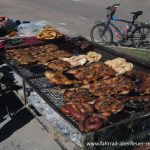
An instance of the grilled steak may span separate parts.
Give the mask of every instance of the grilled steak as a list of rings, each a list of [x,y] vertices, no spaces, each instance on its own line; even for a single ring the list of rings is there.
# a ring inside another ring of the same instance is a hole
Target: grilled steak
[[[65,69],[70,67],[72,65],[68,62],[63,60],[58,59],[53,61],[52,61],[48,63],[48,68],[49,68],[55,71],[61,71]]]
[[[14,49],[6,51],[6,53],[5,55],[7,59],[14,59],[18,61],[20,65],[21,64],[29,64],[34,62],[38,62],[40,64],[45,64],[47,62],[60,58],[68,57],[72,56],[72,54],[68,52],[63,50],[59,50],[57,45],[51,44],[46,44],[48,45],[38,46],[34,46],[26,48],[24,48]]]
[[[59,72],[59,71],[55,73],[54,73],[50,71],[46,71],[45,74],[46,77],[49,81],[50,82],[57,85],[71,85],[75,83],[75,82],[70,80],[61,73],[63,72]]]
[[[83,67],[80,69],[74,69],[73,71],[73,69],[68,72],[68,73],[73,74],[74,74],[75,77],[80,80],[86,83],[93,81],[94,81],[101,78],[106,79],[110,77],[111,77],[115,76],[116,72],[112,69],[106,65],[104,64],[93,64],[88,67],[84,67],[83,69]]]
[[[64,98],[66,102],[69,101],[69,102],[72,101],[85,102],[86,101],[87,102],[92,100],[92,98],[87,89],[78,88],[76,89],[70,89],[66,90],[64,94]]]
[[[125,107],[123,103],[123,102],[120,101],[115,99],[115,98],[108,96],[106,97],[101,97],[97,99],[94,105],[95,109],[97,109],[102,115],[107,117],[114,113],[116,113],[120,111]]]
[[[100,81],[98,81],[94,83],[90,84],[89,90],[93,95],[97,96],[110,95],[123,94],[123,95],[127,94],[131,91],[134,90],[134,83],[129,79],[125,77],[121,76],[116,76],[118,77],[114,77],[106,80]]]
[[[137,92],[139,92],[143,94],[150,94],[150,75],[149,74],[142,71],[136,70],[134,70],[129,72],[125,75],[130,78],[132,78],[130,79],[137,83],[136,86],[137,86],[136,89],[137,87]]]
[[[58,50],[60,51],[56,51],[52,54],[58,58],[61,58],[70,57],[74,54],[68,52],[64,50]]]

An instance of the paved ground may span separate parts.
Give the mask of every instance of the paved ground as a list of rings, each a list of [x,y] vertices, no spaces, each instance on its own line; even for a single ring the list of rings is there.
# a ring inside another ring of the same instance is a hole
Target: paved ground
[[[35,20],[33,21],[42,20],[47,20],[49,21],[56,26],[60,27],[67,30],[70,34],[74,34],[76,35],[80,34],[84,36],[89,37],[89,32],[91,28],[96,20],[100,19],[104,20],[106,15],[105,7],[115,2],[111,0],[54,0],[56,1],[50,0],[4,0],[0,0],[0,15],[5,15],[15,19],[30,20]],[[116,15],[126,19],[130,19],[132,16],[129,11],[143,10],[144,12],[143,16],[138,19],[140,20],[150,22],[149,14],[150,2],[149,0],[116,0],[116,2],[122,4],[119,7]]]
[[[9,17],[13,19],[30,20],[36,21],[39,20],[45,20],[49,21],[54,25],[64,30],[71,35],[77,35],[81,34],[82,36],[89,37],[89,32],[95,21],[99,19],[105,19],[105,14],[106,12],[104,8],[108,5],[112,4],[114,2],[111,0],[35,0],[0,0],[0,15],[4,15]],[[53,141],[49,137],[43,130],[39,124],[32,117],[26,110],[22,110],[15,118],[16,119],[12,121],[7,118],[2,119],[2,117],[5,117],[5,114],[0,111],[0,123],[0,150],[60,150],[59,146]],[[117,3],[121,3],[121,5],[118,9],[117,15],[126,19],[132,18],[129,12],[140,9],[144,11],[144,16],[139,18],[142,22],[146,20],[150,22],[149,14],[150,14],[150,0],[116,0]]]
[[[61,150],[61,148],[57,145],[55,141],[52,140],[48,134],[42,127],[32,116],[26,109],[21,109],[17,114],[13,116],[13,119],[10,119],[10,118],[6,116],[6,112],[1,108],[3,107],[1,103],[0,104],[0,150]],[[9,109],[11,112],[15,112],[21,108],[23,106],[22,105],[13,94],[8,94],[5,98],[9,103]],[[2,99],[2,97],[0,97],[1,101]],[[13,99],[13,103],[11,102]]]

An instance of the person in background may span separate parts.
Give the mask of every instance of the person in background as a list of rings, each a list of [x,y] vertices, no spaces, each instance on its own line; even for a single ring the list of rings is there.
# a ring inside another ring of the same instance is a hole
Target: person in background
[[[16,32],[17,30],[18,25],[22,24],[21,23],[21,21],[19,20],[15,20],[17,21],[12,20],[7,17],[1,16],[0,19],[0,37],[7,36],[5,35],[14,36],[18,33]]]

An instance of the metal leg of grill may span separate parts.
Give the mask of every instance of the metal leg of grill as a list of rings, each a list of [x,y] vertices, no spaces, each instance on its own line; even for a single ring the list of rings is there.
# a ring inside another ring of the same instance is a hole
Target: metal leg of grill
[[[23,88],[24,100],[25,106],[27,104],[27,100],[26,87],[25,81],[23,79]]]

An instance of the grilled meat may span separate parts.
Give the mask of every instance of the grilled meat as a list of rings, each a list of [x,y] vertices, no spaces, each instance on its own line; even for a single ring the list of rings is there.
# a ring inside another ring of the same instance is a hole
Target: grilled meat
[[[40,53],[41,52],[45,51],[43,52],[47,51],[45,52],[51,52],[59,50],[58,46],[54,44],[45,44],[47,45],[43,45],[36,48],[39,49]]]
[[[103,127],[108,121],[108,120],[107,118],[100,115],[101,114],[93,113],[83,113],[82,117],[80,119],[79,124],[79,128],[81,132],[85,132],[94,131],[99,129]]]
[[[17,59],[18,63],[22,65],[25,65],[30,64],[36,62],[32,57],[28,56],[24,57],[26,56],[22,57],[21,57]]]
[[[44,54],[46,55],[41,56],[43,55],[38,55],[40,56],[35,59],[41,64],[51,61],[55,59],[56,59],[56,57],[50,54],[51,55],[46,54],[48,55]]]
[[[44,63],[48,61],[56,59],[57,57],[51,54],[53,53],[57,51],[58,51],[58,47],[56,45],[52,44],[46,44],[48,45],[38,46],[34,46],[26,48],[13,49],[11,50],[6,51],[6,55],[5,53],[6,58],[11,59],[15,59],[20,64],[29,64],[35,62],[39,62]]]
[[[115,98],[108,96],[106,97],[99,97],[96,101],[94,105],[94,108],[98,110],[102,115],[107,117],[113,115],[111,114],[116,113],[122,110],[125,106],[123,103],[123,102],[120,101],[115,99]]]
[[[15,49],[9,49],[11,50],[7,50],[5,53],[5,58],[8,59],[12,59],[14,56]]]
[[[72,54],[68,52],[63,50],[59,50],[57,46],[53,44],[46,44],[48,45],[39,46],[35,46],[28,48],[22,48],[15,50],[14,49],[12,50],[7,51],[6,54],[5,54],[8,59],[13,59],[17,60],[20,64],[29,64],[33,62],[38,62],[38,64],[49,64],[46,62],[49,62],[56,59],[61,58],[68,57],[72,56]]]
[[[74,54],[68,52],[64,50],[60,50],[53,53],[53,55],[55,55],[58,59],[63,58],[67,57],[65,58],[70,57]]]
[[[68,72],[68,73],[73,74],[74,74],[75,77],[80,80],[84,82],[84,83],[88,83],[89,82],[94,81],[101,78],[106,79],[110,77],[115,76],[116,72],[112,69],[106,65],[104,64],[93,64],[88,67],[84,67],[83,69],[83,67],[80,69],[73,69],[69,71]]]
[[[131,71],[125,74],[127,77],[131,78],[131,81],[132,79],[135,83],[136,81],[136,86],[137,92],[139,92],[143,94],[150,94],[150,74],[146,73],[142,71],[136,70],[132,70],[134,71]]]
[[[139,91],[144,94],[150,94],[150,76],[146,78],[145,79],[139,88]]]
[[[63,60],[58,59],[50,62],[49,62],[47,66],[49,66],[47,67],[55,71],[61,71],[72,66],[71,65],[70,63]]]
[[[50,40],[58,38],[64,35],[61,33],[56,29],[53,27],[50,26],[46,27],[35,36],[39,39],[46,40]]]
[[[92,94],[96,96],[111,95],[123,94],[124,95],[129,93],[130,91],[134,90],[134,83],[129,79],[125,77],[121,76],[116,76],[118,77],[114,77],[106,80],[100,81],[90,84],[89,90]]]
[[[67,61],[73,66],[82,66],[88,62],[89,63],[91,63],[99,61],[102,57],[102,55],[95,52],[90,52],[92,51],[89,52],[85,55],[71,56],[73,57],[67,58],[63,58],[63,60]]]
[[[36,58],[37,61],[43,63],[48,62],[61,58],[68,57],[72,56],[72,54],[66,51],[62,50],[56,50],[58,51],[50,52],[41,52]]]
[[[46,70],[45,75],[49,82],[50,82],[57,85],[71,85],[75,83],[77,82],[75,82],[70,80],[61,73],[63,72],[59,72],[59,71],[55,73],[54,73],[50,71],[47,71]]]
[[[36,58],[37,61],[42,63],[49,62],[53,60],[60,59],[58,58],[68,57],[72,56],[72,54],[68,52],[63,50],[59,50],[51,51],[51,48],[46,51],[43,51],[39,53],[39,54]]]
[[[141,95],[139,96],[117,96],[117,99],[121,101],[134,102],[150,102],[150,95]]]
[[[80,103],[72,102],[71,103],[67,103],[62,106],[61,109],[61,110],[64,114],[72,116],[72,117],[78,121],[79,120],[82,118],[82,114],[86,112],[88,112],[92,113],[94,110],[90,104],[84,102]]]
[[[133,68],[133,64],[125,61],[127,60],[123,58],[114,58],[116,59],[106,61],[105,64],[109,65],[108,66],[113,68],[117,73],[117,75],[124,74],[124,73],[132,70]]]
[[[92,101],[92,98],[87,89],[78,88],[76,89],[69,89],[65,91],[64,96],[65,101],[68,102],[68,101],[70,102],[74,101],[72,102],[76,101],[81,102],[85,102]]]
[[[142,82],[146,79],[144,78],[146,78],[150,75],[149,74],[139,70],[134,69],[134,70],[128,72],[124,75],[128,77],[128,78],[132,78],[130,79],[136,82],[136,81],[139,82],[137,81]]]
[[[102,57],[102,55],[98,53],[93,51],[89,51],[87,54],[86,59],[87,57],[88,63],[92,63],[95,62],[100,61],[100,60]]]
[[[81,66],[85,64],[87,62],[86,55],[80,55],[78,56],[73,56],[69,58],[63,58],[63,60],[68,62],[73,66]]]

